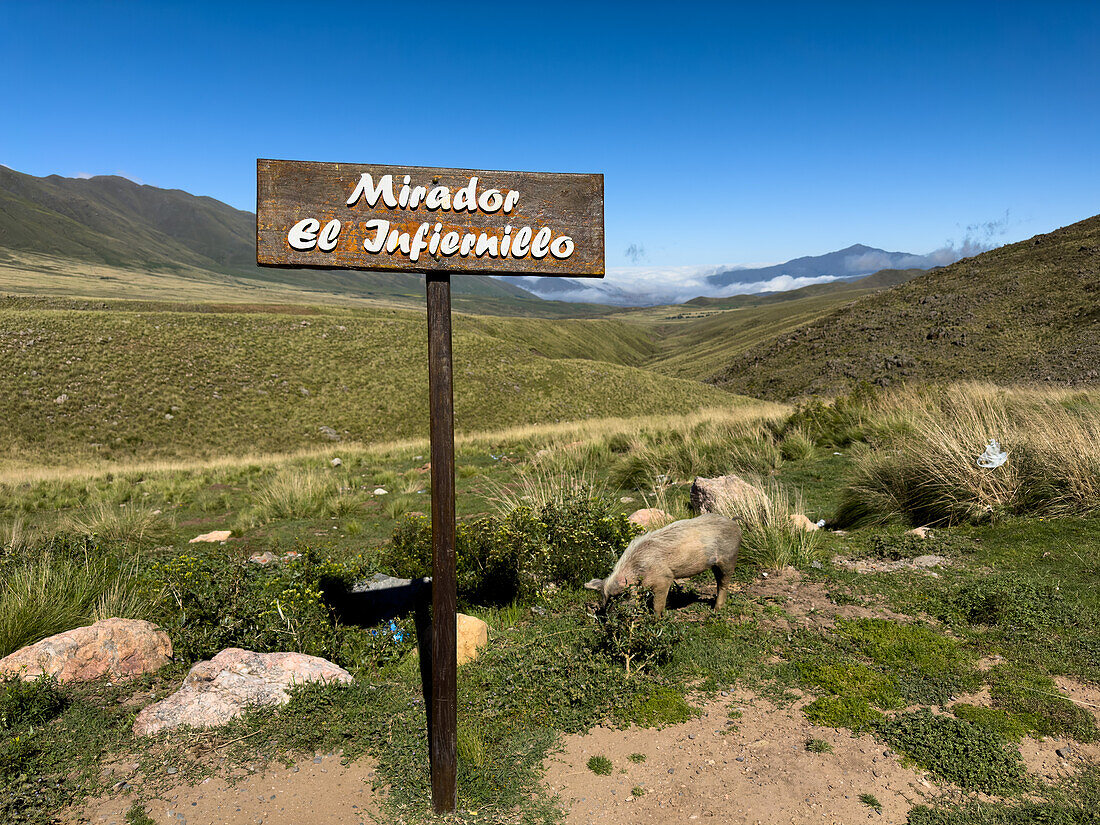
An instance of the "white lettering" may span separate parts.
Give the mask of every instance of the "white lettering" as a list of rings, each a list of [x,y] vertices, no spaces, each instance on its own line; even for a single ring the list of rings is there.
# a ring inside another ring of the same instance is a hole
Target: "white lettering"
[[[495,189],[489,189],[482,192],[478,199],[478,206],[480,210],[486,213],[492,213],[500,209],[503,203],[503,196],[499,190]]]
[[[524,226],[517,231],[511,247],[511,256],[517,258],[522,258],[527,255],[532,236],[532,231],[530,226]]]
[[[509,250],[512,240],[511,236],[512,228],[510,225],[506,225],[504,237],[501,242],[500,251],[501,256],[505,257],[509,254]]]
[[[453,210],[457,212],[464,209],[473,213],[477,209],[476,196],[476,186],[478,178],[475,176],[470,178],[469,184],[456,192],[453,201]]]
[[[428,210],[442,209],[447,210],[451,210],[451,197],[450,190],[444,186],[437,186],[430,190],[425,201],[425,205]]]
[[[464,257],[469,255],[473,249],[477,240],[477,236],[469,233],[463,236],[460,251],[460,255]]]
[[[388,207],[395,208],[399,205],[394,195],[392,175],[388,174],[382,177],[375,187],[371,173],[362,173],[361,177],[347,202],[348,207],[355,205],[361,198],[365,197],[367,204],[372,207],[376,206],[380,196]]]
[[[436,223],[433,230],[433,234],[429,244],[429,252],[433,257],[437,254],[440,242],[440,234],[442,227],[442,223]]]
[[[475,253],[476,257],[481,257],[486,254],[494,258],[498,256],[498,247],[499,239],[495,236],[491,236],[485,233],[481,233],[478,237]]]
[[[320,250],[326,252],[332,251],[337,245],[342,225],[338,219],[333,219],[327,223],[321,232],[318,239],[317,245]]]
[[[382,251],[386,237],[389,231],[390,222],[382,219],[373,219],[364,223],[364,228],[367,232],[376,231],[377,233],[373,241],[369,237],[365,237],[363,243],[364,250],[370,253],[378,253]]]
[[[427,223],[422,223],[418,228],[413,238],[409,257],[412,262],[416,262],[419,258],[421,251],[425,249],[428,245],[425,239],[431,226]]]
[[[440,253],[446,256],[450,256],[454,254],[458,251],[460,242],[459,233],[452,231],[442,236],[440,247]]]
[[[386,244],[386,251],[391,254],[396,252],[399,248],[402,253],[406,255],[410,255],[410,237],[409,233],[394,229],[389,234]]]
[[[552,242],[550,249],[551,253],[555,258],[562,259],[567,258],[574,252],[574,243],[570,236],[560,236]]]
[[[547,254],[552,234],[550,227],[542,227],[535,235],[531,250],[532,257],[539,259],[544,258]]]
[[[414,209],[415,210],[418,206],[426,197],[427,189],[422,186],[416,186],[412,188],[409,200],[409,208]]]
[[[306,251],[313,249],[317,240],[317,232],[321,223],[315,218],[308,218],[300,221],[294,225],[288,233],[287,240],[290,246],[295,250]]]
[[[512,212],[513,208],[517,205],[520,195],[518,191],[512,190],[514,191],[509,191],[504,200],[504,211],[507,215]]]

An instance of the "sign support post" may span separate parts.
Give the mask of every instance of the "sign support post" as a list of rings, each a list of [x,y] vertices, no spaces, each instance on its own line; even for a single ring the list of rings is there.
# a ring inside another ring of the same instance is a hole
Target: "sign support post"
[[[426,280],[430,417],[431,494],[433,573],[432,587],[431,666],[432,691],[429,715],[430,758],[433,809],[437,814],[455,811],[457,797],[457,671],[454,446],[452,361],[451,350],[450,277],[448,273],[427,273]]]
[[[437,814],[455,811],[457,803],[457,678],[454,430],[450,274],[604,277],[603,175],[565,174],[329,163],[261,159],[257,160],[257,263],[262,266],[424,273],[427,307],[433,571],[430,639],[419,639],[429,658],[430,683],[422,669],[429,736],[433,809]],[[423,618],[422,606],[417,612],[418,632]]]

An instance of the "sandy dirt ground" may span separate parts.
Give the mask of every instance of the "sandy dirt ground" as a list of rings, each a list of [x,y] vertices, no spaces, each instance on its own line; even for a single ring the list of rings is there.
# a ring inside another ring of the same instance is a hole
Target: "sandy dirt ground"
[[[342,766],[339,755],[317,755],[288,769],[281,765],[272,765],[262,772],[242,776],[231,782],[216,775],[193,786],[182,785],[145,797],[145,809],[157,825],[363,825],[376,821],[378,807],[371,785],[374,773],[372,760],[363,759]],[[90,802],[64,819],[68,823],[93,823],[97,825],[126,825],[126,814],[139,795],[125,794]]]
[[[910,808],[937,789],[921,772],[902,766],[900,757],[874,739],[812,726],[799,710],[808,698],[785,710],[741,691],[707,706],[702,717],[658,731],[631,728],[625,731],[596,728],[587,734],[564,738],[562,752],[548,759],[545,780],[549,789],[560,796],[566,808],[568,825],[688,822],[754,823],[781,825],[810,823],[903,822]],[[610,776],[596,775],[586,767],[590,757],[600,755],[610,758],[613,768]],[[833,748],[832,754],[807,752],[806,742],[813,738],[826,740]],[[861,794],[872,793],[882,805],[882,814],[859,801]],[[631,754],[644,754],[644,762],[631,762]],[[741,719],[729,719],[729,710],[740,710]]]

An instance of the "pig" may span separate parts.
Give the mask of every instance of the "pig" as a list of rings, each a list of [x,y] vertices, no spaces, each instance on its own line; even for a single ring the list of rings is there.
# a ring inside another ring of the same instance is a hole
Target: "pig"
[[[585,587],[602,593],[601,609],[605,607],[611,597],[620,594],[627,586],[637,584],[652,589],[654,614],[659,617],[663,614],[669,590],[675,579],[691,577],[709,568],[714,572],[717,585],[716,610],[724,607],[741,541],[741,527],[734,521],[719,514],[707,514],[695,518],[676,521],[664,527],[637,537],[630,543],[608,577],[589,581]]]

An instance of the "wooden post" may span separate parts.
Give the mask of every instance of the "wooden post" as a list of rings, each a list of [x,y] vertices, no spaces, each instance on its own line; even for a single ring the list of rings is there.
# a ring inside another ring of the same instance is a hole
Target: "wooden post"
[[[450,275],[446,273],[427,273],[426,278],[430,409],[432,528],[433,561],[431,657],[432,683],[429,718],[430,759],[433,808],[437,814],[452,812],[457,806],[457,670],[454,445],[450,295]]]

